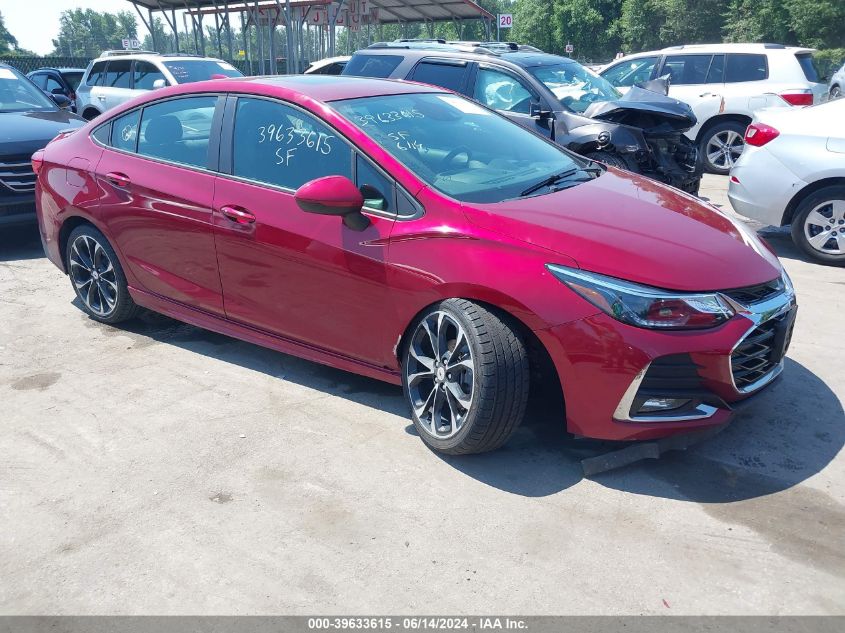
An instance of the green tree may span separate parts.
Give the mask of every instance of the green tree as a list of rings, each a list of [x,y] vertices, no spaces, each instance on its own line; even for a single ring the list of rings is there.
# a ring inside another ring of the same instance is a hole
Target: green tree
[[[724,15],[725,19],[723,30],[725,40],[731,42],[769,42],[793,45],[798,43],[792,24],[788,8],[784,0],[732,0],[729,5]]]
[[[838,48],[845,47],[845,2],[841,0],[785,0],[792,28],[800,45],[818,48]]]
[[[93,57],[100,54],[103,50],[122,48],[122,38],[136,38],[138,34],[135,17],[130,11],[121,11],[117,13],[99,12],[89,9],[70,9],[62,12],[60,18],[60,29],[58,37],[52,41],[56,54],[83,57]]]
[[[17,49],[18,47],[18,41],[8,30],[5,25],[4,19],[2,14],[0,11],[0,54],[7,54]]]

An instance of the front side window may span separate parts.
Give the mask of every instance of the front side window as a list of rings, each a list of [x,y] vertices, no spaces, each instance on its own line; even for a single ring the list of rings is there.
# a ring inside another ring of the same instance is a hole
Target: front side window
[[[756,54],[728,54],[727,57],[725,73],[725,82],[729,83],[765,80],[768,76],[768,68],[766,55]]]
[[[31,81],[37,85],[40,89],[46,89],[46,82],[47,76],[43,73],[37,73],[29,77]]]
[[[422,60],[415,68],[409,79],[418,82],[442,87],[457,92],[462,92],[464,85],[468,67],[466,63],[457,64],[431,60]]]
[[[111,140],[110,145],[115,148],[124,151],[135,152],[137,141],[138,125],[140,117],[140,110],[134,110],[129,113],[117,118],[112,122],[111,131]]]
[[[83,73],[78,71],[73,72],[63,72],[62,75],[63,78],[68,85],[72,91],[76,91],[82,79]]]
[[[348,144],[338,136],[335,131],[299,110],[279,102],[242,96],[237,103],[234,131],[233,152],[233,172],[235,176],[294,190],[310,180],[331,175],[341,175],[352,179],[352,151]]]
[[[187,60],[165,61],[163,64],[179,84],[230,77],[239,77],[244,76],[239,70],[227,62],[207,59],[199,59],[197,60]]]
[[[427,184],[457,200],[472,202],[497,202],[519,196],[534,185],[553,175],[567,174],[584,166],[581,160],[555,145],[540,138],[517,124],[462,97],[452,94],[420,93],[350,99],[331,104],[334,109],[351,122]]]
[[[494,109],[508,112],[529,114],[532,98],[532,94],[522,82],[512,75],[488,68],[479,68],[477,75],[474,93],[474,98],[483,104]]]
[[[348,62],[343,70],[342,74],[347,75],[377,78],[388,78],[403,60],[403,56],[387,55],[355,54]]]
[[[64,94],[65,90],[58,80],[51,76],[47,76],[46,85],[46,91],[55,94]]]
[[[166,83],[165,75],[153,64],[149,62],[139,60],[135,62],[133,74],[133,85],[136,90],[153,90],[155,82],[159,80]]]
[[[145,107],[142,114],[137,150],[139,154],[172,162],[206,169],[208,162],[208,148],[217,96],[201,96],[170,100]]]
[[[619,87],[630,87],[638,83],[646,81],[650,79],[658,57],[644,57],[622,62],[602,72],[601,76],[614,86]]]
[[[27,111],[56,110],[55,104],[32,82],[13,68],[0,66],[0,112],[23,112]]]
[[[104,61],[94,63],[86,80],[86,85],[93,86],[102,85],[105,74],[106,61]]]
[[[546,86],[565,107],[577,113],[582,113],[593,103],[610,101],[618,99],[622,96],[605,78],[596,74],[573,61],[531,67],[527,70]]]
[[[705,84],[713,55],[669,55],[666,59],[660,72],[661,76],[670,76],[670,85],[690,85]]]

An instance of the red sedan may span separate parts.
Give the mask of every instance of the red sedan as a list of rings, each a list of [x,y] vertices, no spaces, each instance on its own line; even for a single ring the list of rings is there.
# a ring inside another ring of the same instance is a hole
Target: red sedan
[[[67,275],[90,318],[112,324],[133,318],[142,306],[204,328],[402,386],[416,428],[429,447],[452,454],[488,451],[503,445],[520,422],[532,389],[543,376],[562,391],[568,430],[576,435],[619,440],[655,438],[724,423],[731,414],[730,404],[759,391],[781,373],[796,309],[793,287],[778,260],[752,233],[713,208],[670,187],[580,158],[465,98],[434,88],[392,81],[310,76],[221,80],[162,89],[130,102],[75,132],[61,135],[34,156],[40,229],[49,258]]]

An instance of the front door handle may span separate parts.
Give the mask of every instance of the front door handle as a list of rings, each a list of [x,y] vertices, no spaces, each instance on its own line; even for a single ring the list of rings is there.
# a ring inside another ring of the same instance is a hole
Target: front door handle
[[[227,205],[220,208],[221,214],[231,221],[241,225],[245,225],[254,223],[256,219],[254,215],[248,211],[242,208],[229,205]]]
[[[113,184],[119,187],[127,187],[131,182],[130,178],[124,174],[119,172],[109,172],[106,176],[107,180]]]
[[[101,95],[96,97],[102,102],[104,102],[106,99],[106,97]]]

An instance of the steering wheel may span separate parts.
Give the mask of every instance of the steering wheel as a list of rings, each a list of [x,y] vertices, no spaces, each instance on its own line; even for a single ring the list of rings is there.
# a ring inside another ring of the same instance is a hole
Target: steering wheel
[[[455,158],[462,154],[466,154],[465,166],[470,162],[472,154],[470,149],[465,146],[458,146],[448,153],[441,161],[441,167],[443,171],[447,170],[451,165]]]

